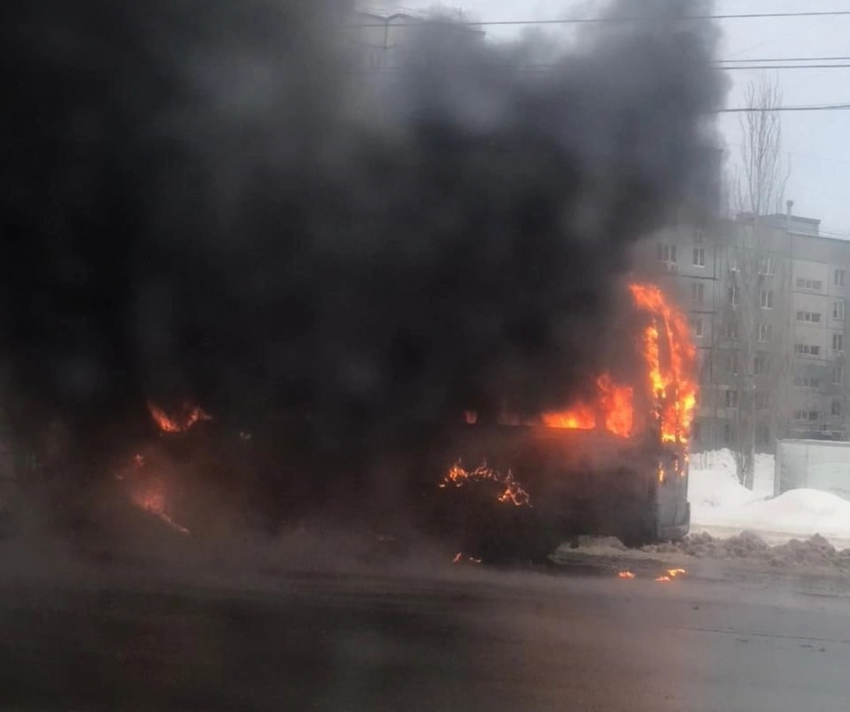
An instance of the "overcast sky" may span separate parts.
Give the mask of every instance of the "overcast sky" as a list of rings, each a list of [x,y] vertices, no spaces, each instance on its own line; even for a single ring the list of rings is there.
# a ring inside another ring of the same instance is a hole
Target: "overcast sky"
[[[795,214],[822,219],[823,233],[850,236],[850,111],[783,113],[784,149],[792,167],[786,197],[795,200]],[[751,19],[725,20],[720,25],[724,35],[718,58],[729,59],[836,56],[850,56],[850,16],[821,18]],[[456,0],[442,3],[443,7],[462,9],[473,20],[550,19],[587,16],[607,3],[603,0]],[[787,105],[850,103],[850,68],[791,70],[772,72],[778,79]],[[850,10],[849,4],[840,0],[716,0],[716,12],[722,14]],[[733,82],[728,101],[729,106],[743,106],[742,88],[764,71],[736,71],[730,73]],[[730,153],[738,152],[741,140],[738,114],[721,117],[720,127]],[[433,6],[433,0],[403,0],[383,3],[422,11]],[[516,30],[486,27],[489,36],[504,34]],[[365,4],[380,6],[382,0],[374,0]]]

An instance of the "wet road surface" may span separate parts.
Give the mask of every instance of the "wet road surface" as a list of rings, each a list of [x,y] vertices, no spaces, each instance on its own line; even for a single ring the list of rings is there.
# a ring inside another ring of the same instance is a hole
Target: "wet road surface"
[[[0,708],[7,710],[429,710],[531,711],[535,710],[745,712],[847,711],[850,700],[850,600],[843,593],[808,595],[786,580],[739,582],[625,580],[489,570],[468,566],[417,574],[279,574],[260,577],[143,576],[7,577],[0,584]]]

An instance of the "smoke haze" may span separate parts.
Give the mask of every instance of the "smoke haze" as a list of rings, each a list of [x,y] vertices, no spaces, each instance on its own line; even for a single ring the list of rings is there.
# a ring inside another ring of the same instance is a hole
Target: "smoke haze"
[[[415,422],[445,423],[463,409],[533,413],[562,405],[598,367],[602,326],[611,323],[630,245],[672,216],[705,168],[707,116],[722,100],[722,76],[710,67],[716,36],[712,25],[675,19],[700,10],[693,1],[614,2],[607,14],[646,17],[642,22],[617,22],[587,28],[573,46],[491,45],[479,32],[439,20],[415,27],[394,68],[370,72],[346,2],[151,0],[141,5],[95,0],[81,4],[33,0],[4,6],[0,52],[10,72],[0,124],[3,238],[2,350],[8,409],[19,437],[33,438],[51,423],[61,423],[76,451],[101,457],[124,424],[147,417],[144,402],[198,402],[217,418],[254,428],[271,414],[290,413],[311,422],[321,442],[376,457],[384,444]]]

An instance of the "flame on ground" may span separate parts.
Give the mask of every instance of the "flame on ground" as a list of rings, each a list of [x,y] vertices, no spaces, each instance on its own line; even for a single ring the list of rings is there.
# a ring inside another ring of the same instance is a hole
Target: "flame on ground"
[[[620,571],[618,574],[618,578],[623,579],[630,580],[636,578],[636,576],[633,572],[629,571]]]
[[[474,564],[481,564],[483,560],[468,556],[470,557],[465,557],[462,552],[458,552],[453,559],[453,564],[471,563]]]
[[[182,534],[186,535],[190,534],[189,530],[175,521],[166,511],[166,501],[164,492],[161,483],[154,482],[133,494],[132,499],[133,503],[140,509],[156,517],[168,526]]]
[[[130,472],[132,481],[129,486],[131,502],[142,511],[156,517],[171,528],[186,536],[190,534],[189,529],[176,522],[167,511],[166,489],[162,481],[157,478],[146,476],[143,471],[147,462],[142,454],[138,454],[133,457],[132,465]],[[124,475],[120,474],[117,479],[124,479]]]
[[[167,433],[181,433],[185,432],[200,421],[212,420],[211,418],[200,406],[185,405],[179,415],[170,415],[152,401],[148,401],[147,406],[150,413],[153,419],[161,431]]]
[[[469,471],[464,468],[460,459],[450,467],[449,471],[438,487],[446,488],[450,483],[459,488],[470,481],[490,480],[504,486],[504,490],[497,498],[500,503],[512,503],[516,506],[530,506],[530,496],[515,478],[510,468],[504,475],[490,467],[485,461],[473,470]]]
[[[139,493],[134,496],[134,503],[142,510],[158,516],[162,515],[165,511],[165,499],[164,494],[160,491],[149,491]]]

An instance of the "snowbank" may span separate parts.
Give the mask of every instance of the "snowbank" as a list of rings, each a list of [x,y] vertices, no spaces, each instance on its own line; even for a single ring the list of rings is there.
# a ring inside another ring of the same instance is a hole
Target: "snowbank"
[[[724,449],[717,451],[697,453],[692,456],[690,467],[690,476],[691,492],[696,487],[708,492],[715,488],[719,484],[733,483],[740,494],[755,495],[760,498],[772,496],[774,492],[774,481],[775,459],[773,455],[763,454],[756,454],[754,466],[754,488],[752,492],[738,484],[737,467],[734,457],[730,450]]]
[[[719,534],[745,530],[753,530],[773,538],[808,537],[819,534],[835,542],[846,543],[850,538],[850,502],[830,493],[806,489],[793,490],[773,498],[773,481],[774,459],[768,455],[758,455],[756,461],[754,490],[750,491],[738,483],[734,458],[728,449],[716,452],[696,454],[692,459],[690,471],[689,498],[691,505],[693,530]]]
[[[766,525],[781,524],[786,529],[803,533],[819,533],[833,535],[850,536],[850,502],[834,494],[817,490],[798,489],[786,492],[775,498],[764,501],[756,501],[745,507],[744,511],[757,523]]]

